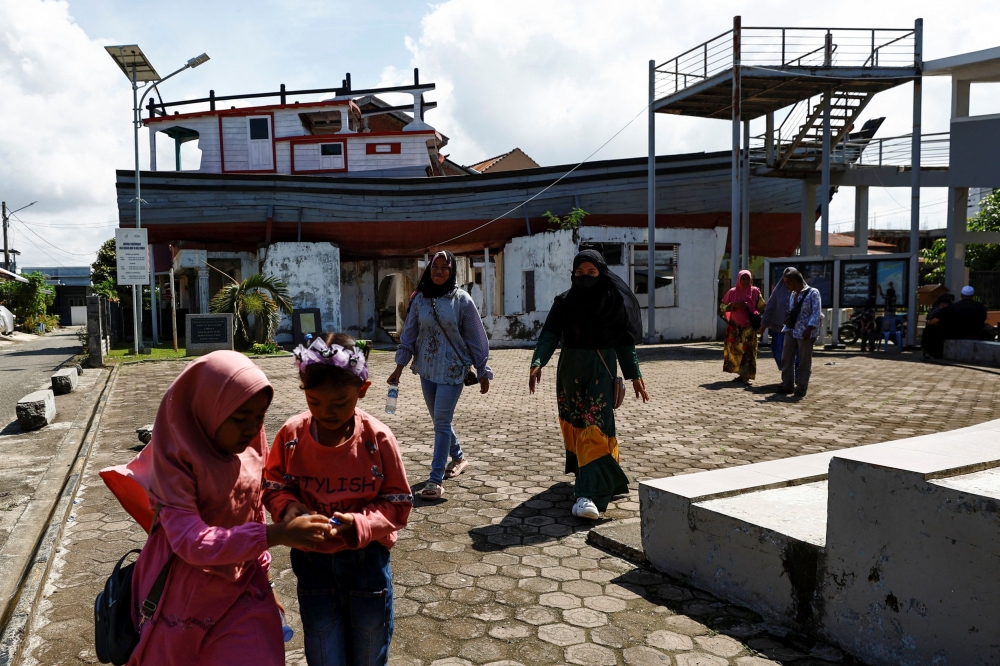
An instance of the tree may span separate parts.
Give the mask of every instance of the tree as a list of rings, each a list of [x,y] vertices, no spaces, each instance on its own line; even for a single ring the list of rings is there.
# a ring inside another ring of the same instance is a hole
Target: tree
[[[248,348],[251,344],[271,342],[280,320],[280,313],[291,314],[293,307],[287,284],[274,276],[257,273],[238,283],[233,281],[222,288],[212,299],[210,308],[213,313],[232,313],[234,317],[236,346],[242,349]],[[254,330],[251,334],[249,317],[254,317]]]
[[[968,220],[967,226],[970,231],[1000,232],[1000,188],[980,201],[980,212]],[[965,266],[974,271],[1000,271],[1000,244],[971,244],[966,247]],[[945,270],[946,239],[937,239],[930,248],[921,250],[920,255],[924,262],[925,276],[924,281],[928,283],[943,283]]]
[[[128,288],[117,285],[116,239],[112,238],[102,244],[97,254],[95,261],[91,266],[92,270],[91,280],[93,285],[92,289],[94,293],[114,301],[131,302]]]
[[[12,312],[22,328],[30,327],[34,321],[46,314],[48,307],[52,305],[55,298],[54,289],[46,284],[44,274],[40,272],[32,272],[21,276],[27,279],[28,283],[13,281],[0,282],[0,299]]]

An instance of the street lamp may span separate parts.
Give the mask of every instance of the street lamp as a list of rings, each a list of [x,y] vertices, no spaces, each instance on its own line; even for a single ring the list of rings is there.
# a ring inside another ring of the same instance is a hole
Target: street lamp
[[[135,162],[135,208],[136,228],[141,228],[139,155],[138,132],[141,123],[141,107],[146,95],[159,84],[187,69],[196,67],[209,60],[209,56],[204,53],[187,61],[185,65],[162,79],[137,45],[128,45],[106,46],[106,50],[119,66],[132,83],[133,99],[134,156]],[[133,285],[134,353],[139,354],[141,343],[141,285]],[[150,274],[151,308],[154,336],[157,337],[157,314],[155,304],[155,294],[154,267],[152,259],[148,258]],[[140,81],[146,89],[140,99],[138,95]]]

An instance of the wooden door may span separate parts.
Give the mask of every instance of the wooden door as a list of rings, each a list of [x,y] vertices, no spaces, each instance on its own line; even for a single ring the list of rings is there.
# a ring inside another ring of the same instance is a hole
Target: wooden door
[[[273,170],[273,163],[271,121],[270,116],[248,117],[249,149],[249,170]]]

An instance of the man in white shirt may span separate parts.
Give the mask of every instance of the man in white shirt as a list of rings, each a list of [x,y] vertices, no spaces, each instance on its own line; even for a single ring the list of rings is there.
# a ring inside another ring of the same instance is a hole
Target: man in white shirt
[[[783,328],[784,342],[781,366],[782,386],[778,389],[778,393],[791,394],[802,397],[806,395],[811,372],[812,351],[815,340],[818,336],[822,317],[821,300],[818,290],[807,285],[801,273],[796,268],[785,272],[783,280],[790,293],[789,297],[788,314]],[[795,363],[796,351],[799,361]]]

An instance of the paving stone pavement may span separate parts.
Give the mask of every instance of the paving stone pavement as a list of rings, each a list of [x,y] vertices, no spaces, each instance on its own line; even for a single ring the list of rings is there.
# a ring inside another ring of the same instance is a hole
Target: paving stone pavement
[[[570,516],[573,478],[562,474],[564,457],[556,422],[553,369],[546,369],[539,395],[527,396],[526,384],[529,350],[494,351],[495,380],[488,396],[466,391],[456,413],[456,429],[472,465],[457,481],[448,482],[443,502],[417,505],[393,552],[396,624],[391,666],[506,666],[567,663],[582,666],[758,666],[793,663],[799,666],[855,662],[829,646],[761,624],[759,616],[589,546],[584,540],[590,524]],[[816,354],[810,395],[801,401],[773,396],[765,387],[779,380],[771,358],[760,358],[757,386],[746,389],[721,372],[721,347],[711,344],[644,347],[639,356],[653,401],[645,406],[628,399],[618,414],[623,467],[633,481],[767,460],[953,429],[1000,417],[1000,377],[970,369],[919,363],[912,354],[867,356]],[[30,632],[25,664],[97,663],[92,646],[92,603],[113,565],[127,549],[141,547],[145,537],[105,489],[95,472],[104,466],[128,461],[137,444],[135,428],[153,420],[161,394],[184,366],[177,361],[123,366],[110,397],[92,459]],[[404,372],[397,415],[383,414],[383,383],[392,366],[392,354],[374,353],[371,362],[375,385],[361,406],[388,422],[399,440],[411,485],[426,480],[434,436],[414,376]],[[290,359],[259,360],[277,390],[265,427],[272,436],[287,417],[306,409]],[[304,664],[293,577],[286,548],[275,548],[273,574],[297,635],[288,645],[288,664]],[[609,507],[607,518],[624,519],[638,516],[637,485]]]

